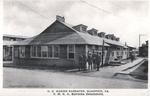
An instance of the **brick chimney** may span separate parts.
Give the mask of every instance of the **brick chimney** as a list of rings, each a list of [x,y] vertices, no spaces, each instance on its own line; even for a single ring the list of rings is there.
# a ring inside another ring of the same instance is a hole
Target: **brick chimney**
[[[105,32],[101,32],[97,34],[99,35],[97,36],[104,38],[105,36]]]
[[[65,18],[61,16],[57,15],[56,16],[56,20],[63,22],[65,22]]]
[[[73,26],[74,29],[80,32],[86,32],[87,30],[87,26],[82,24],[78,24],[80,25]]]

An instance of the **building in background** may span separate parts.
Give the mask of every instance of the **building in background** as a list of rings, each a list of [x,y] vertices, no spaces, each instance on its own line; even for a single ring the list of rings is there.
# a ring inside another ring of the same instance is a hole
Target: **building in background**
[[[13,35],[9,35],[5,34],[3,36],[3,63],[13,63],[13,52],[14,54],[13,49],[13,44],[14,44],[18,41],[25,40],[27,37]]]
[[[94,28],[87,30],[88,26],[81,24],[75,26],[68,24],[65,22],[65,18],[60,16],[56,16],[56,21],[55,21],[41,33],[38,35],[31,38],[29,38],[25,40],[17,42],[14,46],[14,62],[15,64],[30,65],[50,66],[65,67],[78,67],[79,61],[79,57],[81,54],[87,56],[89,52],[90,53],[92,54],[96,52],[103,54],[103,60],[102,60],[104,65],[108,65],[109,64],[115,60],[118,60],[127,59],[128,49],[128,47],[123,44],[118,40],[120,39],[116,37],[112,34],[107,34],[106,36],[105,32],[98,33],[98,30],[94,29]]]
[[[139,56],[144,57],[148,57],[148,41],[147,39],[146,44],[142,44],[141,48],[140,46],[139,49]]]

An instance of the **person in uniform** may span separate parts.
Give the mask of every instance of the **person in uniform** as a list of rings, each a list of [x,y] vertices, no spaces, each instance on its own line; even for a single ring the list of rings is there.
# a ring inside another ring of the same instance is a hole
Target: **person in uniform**
[[[88,51],[88,56],[87,60],[88,64],[88,69],[91,70],[92,70],[92,54],[89,52]]]
[[[96,59],[96,63],[97,71],[99,71],[101,60],[101,56],[97,51]]]
[[[93,50],[92,59],[93,68],[96,69],[96,55],[94,51]]]
[[[79,71],[82,70],[82,64],[83,64],[82,60],[83,58],[81,54],[79,56]]]

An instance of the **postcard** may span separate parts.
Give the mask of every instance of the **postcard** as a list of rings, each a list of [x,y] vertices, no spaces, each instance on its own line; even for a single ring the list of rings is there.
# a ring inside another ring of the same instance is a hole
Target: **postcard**
[[[2,87],[0,90],[0,96],[78,96],[148,96],[148,74],[148,47],[149,23],[149,0],[4,0],[1,2],[2,14],[1,22],[2,27],[1,38],[1,53],[2,51],[1,60],[1,79],[0,77]]]

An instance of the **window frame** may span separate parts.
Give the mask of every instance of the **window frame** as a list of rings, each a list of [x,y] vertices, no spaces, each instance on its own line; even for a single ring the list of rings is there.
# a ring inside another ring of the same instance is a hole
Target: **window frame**
[[[13,62],[14,54],[13,50],[14,52],[14,46],[10,46],[4,45],[3,48],[3,62]],[[10,52],[9,56],[11,56],[11,60],[7,59],[5,61],[6,55],[6,50],[5,50],[8,46],[9,48],[9,54]]]
[[[53,45],[52,47],[52,51],[53,55],[52,53],[52,58],[59,58],[60,54],[60,46],[58,45]],[[58,55],[59,56],[55,57],[55,46],[59,47],[58,48]]]
[[[75,45],[73,44],[69,44],[71,45],[67,45],[67,59],[69,59],[74,60],[75,58]],[[73,51],[71,53],[69,50],[69,46],[73,46]],[[72,53],[74,54],[74,58],[69,58],[69,54]]]
[[[30,48],[30,54],[31,58],[35,58],[44,59],[59,59],[60,54],[59,56],[60,52],[60,46],[58,45],[32,45]],[[42,48],[42,46],[47,46],[48,50],[47,51],[47,56],[45,57],[43,57]],[[54,57],[54,46],[58,46],[58,57]],[[36,48],[36,56],[32,56],[33,46],[37,47]],[[49,46],[53,47],[52,48],[52,57],[50,57],[48,51],[49,53]],[[38,56],[38,52],[37,48],[40,47],[41,48],[40,52],[41,56]]]
[[[114,57],[114,51],[112,51],[112,57]]]
[[[32,45],[30,48],[30,54],[31,58],[36,58],[37,56],[37,45]],[[35,56],[32,55],[34,54],[32,54],[34,49],[33,48],[34,46],[36,50],[35,51]]]
[[[47,58],[48,57],[48,46],[47,45],[42,45],[42,46],[40,46],[41,47],[41,56],[42,58]],[[47,47],[47,50],[45,51],[42,50],[42,47]],[[43,56],[43,52],[46,52],[46,57]],[[46,51],[47,51],[47,52]]]
[[[25,58],[26,57],[26,53],[25,55],[26,51],[25,53],[26,49],[26,46],[19,46],[19,58]],[[23,52],[24,55],[20,54]]]
[[[48,58],[53,58],[53,45],[48,45]],[[49,49],[51,46],[51,57],[50,54],[49,51],[50,53]]]

